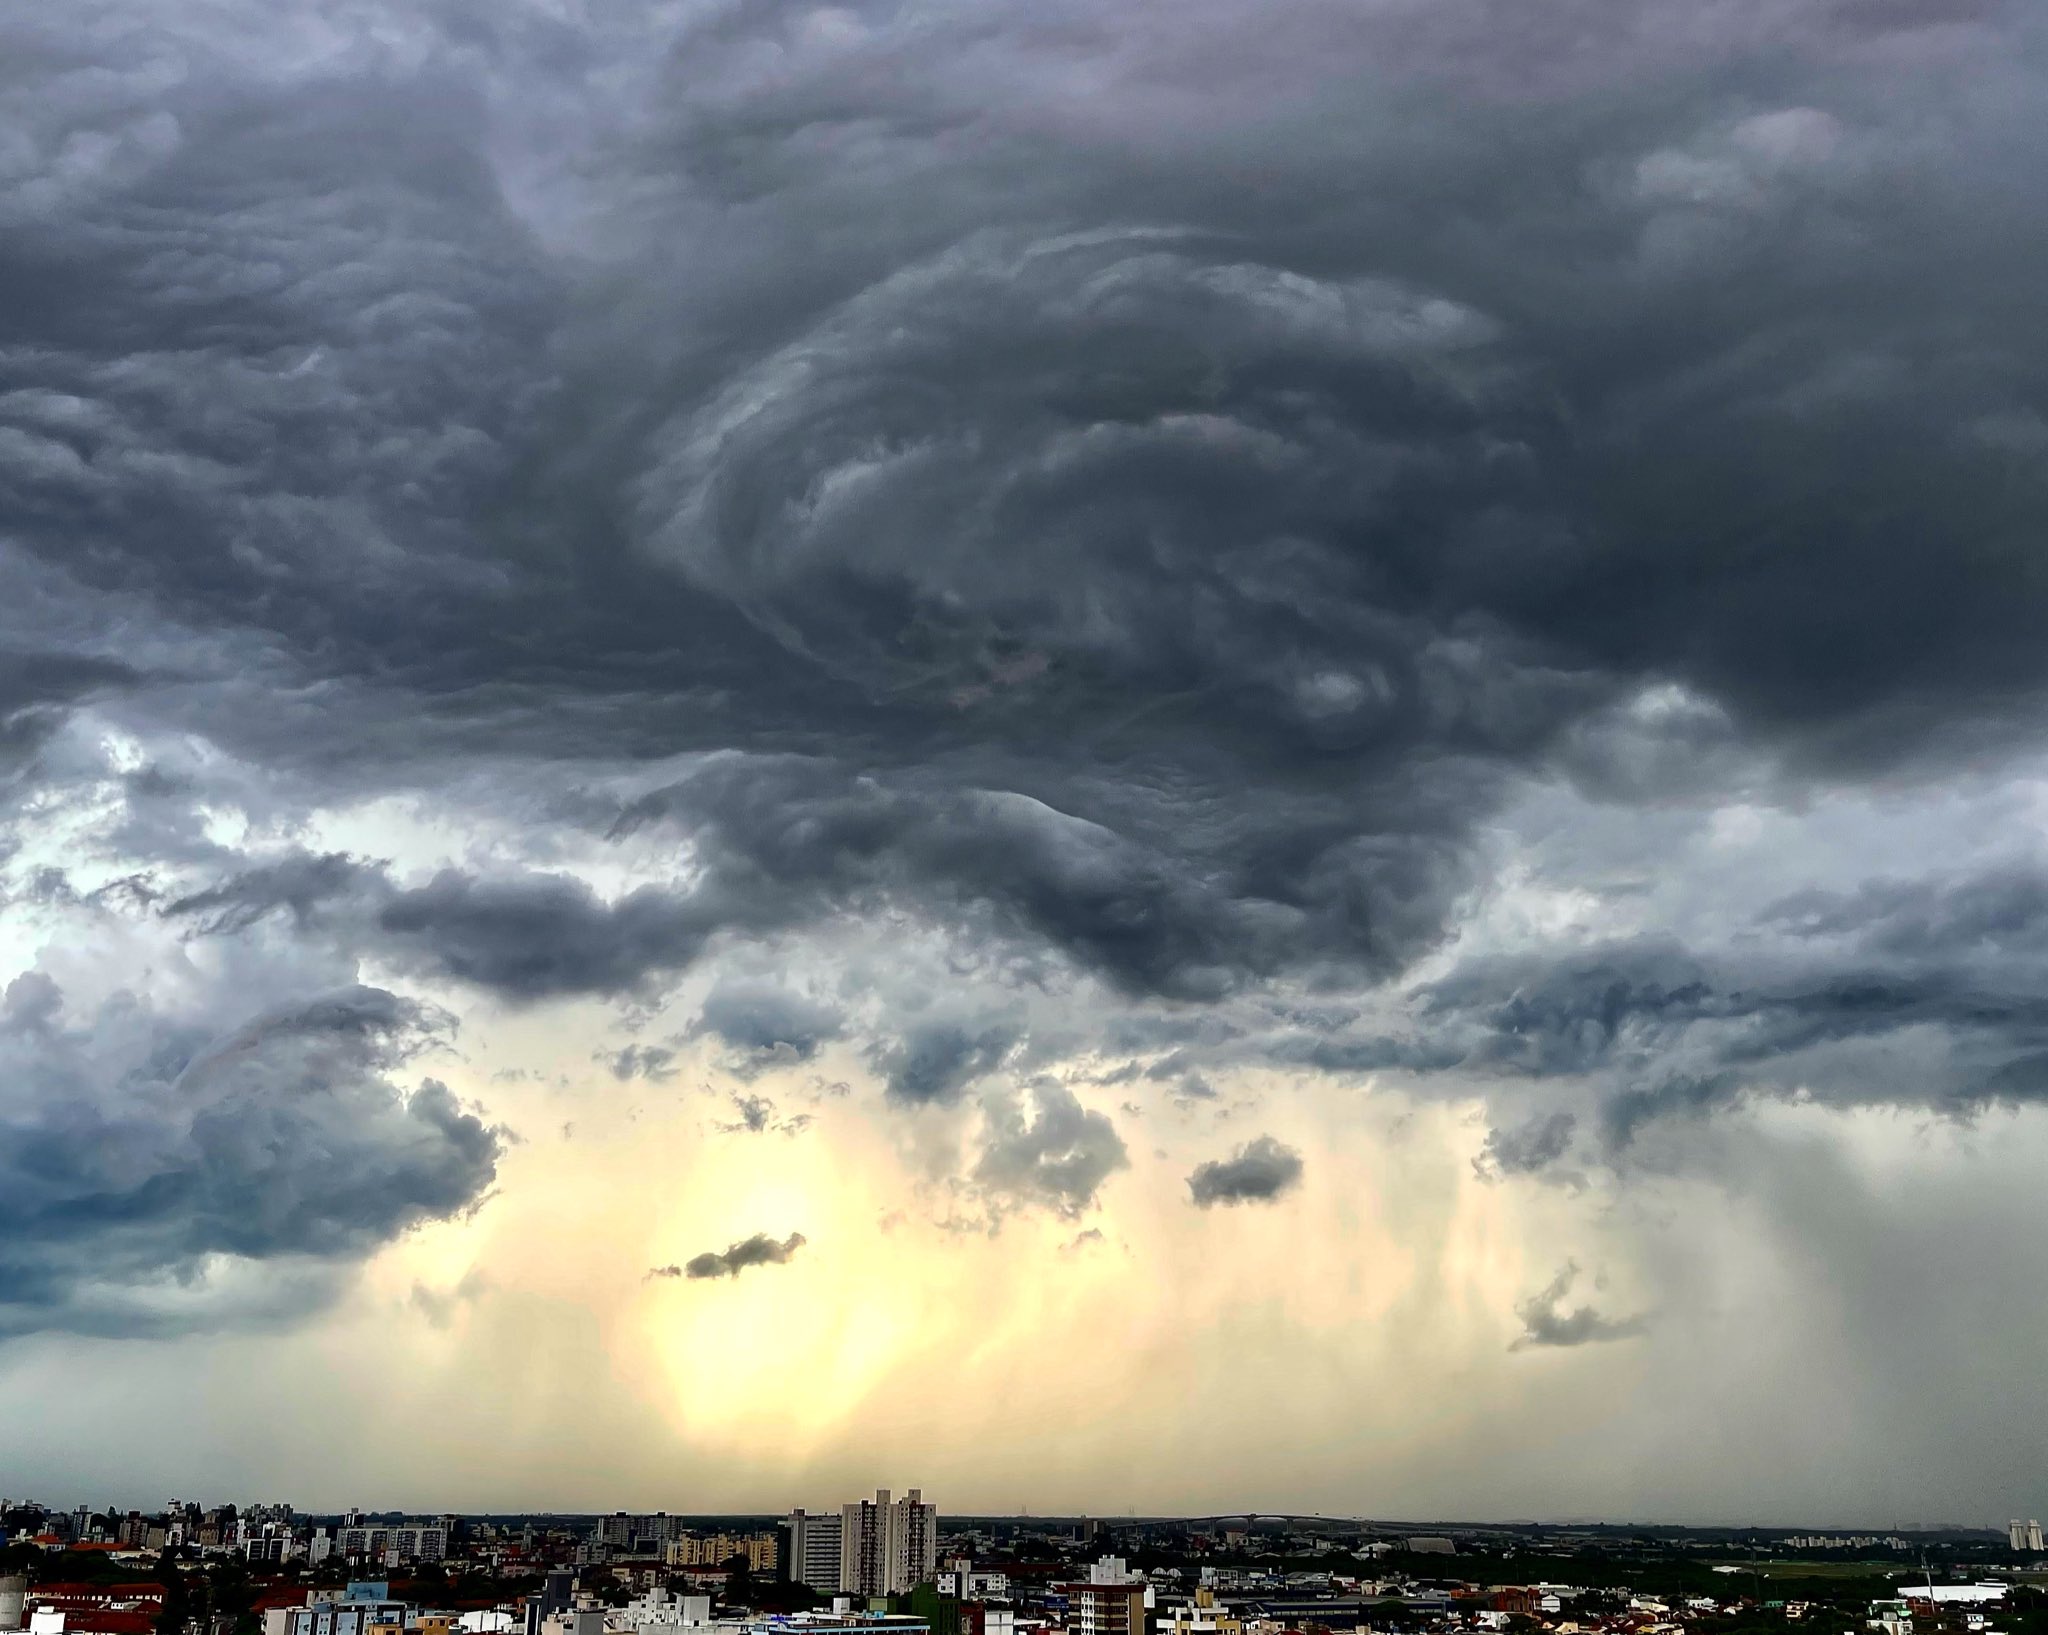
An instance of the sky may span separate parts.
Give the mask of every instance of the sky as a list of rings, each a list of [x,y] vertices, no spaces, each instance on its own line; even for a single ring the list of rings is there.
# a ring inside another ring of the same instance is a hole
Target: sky
[[[0,11],[0,1490],[66,1502],[277,1497],[308,1507],[773,1510],[917,1484],[946,1511],[1220,1512],[1912,1524],[2048,1512],[2048,1280],[2040,1186],[2048,1140],[2048,325],[2048,10],[2015,0],[71,0]]]

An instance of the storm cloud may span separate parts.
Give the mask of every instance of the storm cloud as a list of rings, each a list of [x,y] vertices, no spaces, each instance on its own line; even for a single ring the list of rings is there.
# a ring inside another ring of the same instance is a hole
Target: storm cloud
[[[1108,1177],[1129,1166],[1127,1147],[1106,1114],[1084,1107],[1070,1091],[1055,1083],[1039,1079],[1020,1092],[994,1091],[983,1100],[983,1128],[979,1156],[971,1172],[974,1183],[998,1214],[1007,1207],[1038,1205],[1070,1219],[1093,1207]]]
[[[106,1334],[159,1333],[288,1315],[331,1298],[348,1266],[417,1225],[458,1215],[480,1203],[495,1178],[504,1138],[431,1077],[404,1091],[390,1076],[433,1042],[440,1023],[421,1007],[374,988],[346,990],[295,1003],[217,1033],[202,1014],[165,1014],[122,992],[75,1016],[55,983],[33,971],[13,979],[0,1012],[0,1047],[10,1085],[6,1174],[11,1226],[0,1254],[0,1335],[50,1327]]]
[[[1564,1303],[1580,1274],[1576,1262],[1568,1262],[1547,1286],[1516,1306],[1517,1315],[1523,1325],[1523,1333],[1513,1342],[1510,1349],[1567,1348],[1637,1337],[1647,1330],[1648,1318],[1639,1314],[1618,1319],[1605,1316],[1589,1304],[1566,1310]]]
[[[1237,1149],[1227,1158],[1202,1162],[1187,1178],[1191,1201],[1200,1208],[1248,1203],[1270,1203],[1301,1182],[1305,1166],[1300,1153],[1269,1135],[1260,1135]]]
[[[659,1267],[650,1272],[650,1277],[700,1280],[734,1277],[752,1267],[787,1263],[807,1241],[802,1233],[792,1233],[780,1240],[758,1233],[730,1245],[723,1251],[705,1251],[682,1264]]]
[[[1196,0],[1173,11],[1071,0],[674,7],[81,0],[0,15],[0,24],[0,1191],[0,1334],[156,1335],[311,1320],[368,1265],[550,1173],[509,1164],[497,1086],[558,1130],[602,1110],[657,1123],[701,1070],[691,1138],[777,1187],[826,1145],[745,1138],[826,1125],[906,1220],[1058,1232],[1153,1197],[1186,1233],[1278,1231],[1325,1190],[1322,1148],[1400,1106],[1455,1110],[1459,1182],[1655,1236],[1630,1199],[1670,1179],[1754,1203],[1730,1143],[1797,1118],[1816,1169],[1871,1118],[1962,1132],[2048,1100],[2048,851],[2040,843],[2048,672],[2048,333],[2038,320],[2048,133],[2048,16],[2017,3],[1507,0]],[[1523,1349],[1588,1350],[1645,1324],[1572,1299],[1575,1236],[1488,1295]],[[1845,1238],[1788,1183],[1770,1223],[1792,1281]],[[790,1259],[799,1235],[752,1237],[655,1274],[701,1280]],[[453,1333],[462,1285],[406,1267],[389,1283]]]

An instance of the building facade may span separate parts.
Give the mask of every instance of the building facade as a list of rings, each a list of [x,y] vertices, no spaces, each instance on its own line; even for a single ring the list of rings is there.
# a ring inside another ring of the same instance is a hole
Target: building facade
[[[924,1502],[920,1489],[912,1489],[905,1498],[892,1502],[888,1490],[879,1490],[873,1501],[857,1501],[841,1507],[841,1561],[837,1588],[843,1592],[867,1597],[902,1593],[936,1578],[937,1552],[937,1506]]]
[[[839,1514],[820,1514],[798,1509],[791,1512],[785,1525],[788,1546],[786,1572],[789,1579],[823,1595],[839,1591],[841,1578],[843,1517]]]

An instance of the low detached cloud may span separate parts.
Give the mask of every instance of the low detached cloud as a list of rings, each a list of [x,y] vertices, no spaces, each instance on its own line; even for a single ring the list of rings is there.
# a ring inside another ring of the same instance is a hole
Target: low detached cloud
[[[446,1018],[379,988],[355,987],[291,1001],[232,1022],[233,991],[207,991],[180,1010],[155,1009],[124,992],[76,1011],[60,985],[34,971],[9,983],[0,1009],[0,1113],[9,1131],[0,1165],[9,1222],[0,1250],[0,1336],[50,1329],[108,1335],[154,1335],[300,1317],[335,1297],[352,1267],[420,1225],[469,1213],[490,1194],[507,1138],[432,1077],[405,1089],[395,1079],[419,1054],[444,1042]]]
[[[1566,1310],[1563,1305],[1579,1274],[1577,1263],[1568,1261],[1550,1284],[1515,1307],[1525,1331],[1509,1347],[1513,1351],[1543,1348],[1567,1348],[1636,1337],[1648,1331],[1648,1318],[1645,1313],[1618,1318],[1605,1317],[1589,1304]]]
[[[807,1241],[802,1233],[793,1232],[780,1241],[760,1232],[731,1245],[723,1252],[707,1251],[678,1266],[673,1264],[653,1269],[648,1275],[653,1278],[703,1280],[737,1276],[750,1267],[787,1263]]]
[[[1200,1208],[1247,1203],[1271,1203],[1300,1183],[1305,1167],[1300,1153],[1269,1135],[1263,1135],[1238,1148],[1229,1158],[1204,1162],[1187,1178],[1192,1202]]]
[[[984,1098],[984,1146],[971,1178],[997,1214],[1006,1206],[1040,1206],[1064,1218],[1074,1218],[1093,1206],[1101,1188],[1112,1174],[1129,1166],[1127,1147],[1106,1114],[1084,1107],[1063,1084],[1038,1080],[1024,1093],[996,1092]]]

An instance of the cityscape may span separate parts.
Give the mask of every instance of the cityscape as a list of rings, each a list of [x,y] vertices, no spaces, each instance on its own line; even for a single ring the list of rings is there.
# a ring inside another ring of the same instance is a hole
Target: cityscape
[[[2048,757],[2048,0],[0,0],[0,1635],[2048,1635]]]
[[[0,1633],[30,1635],[1014,1635],[1688,1635],[1845,1635],[2021,1635],[2048,1627],[2048,1567],[2039,1520],[1876,1533],[1593,1525],[1399,1523],[1259,1514],[1200,1518],[950,1517],[913,1489],[769,1518],[620,1512],[598,1515],[310,1515],[284,1503],[65,1511],[12,1499],[0,1511]]]

